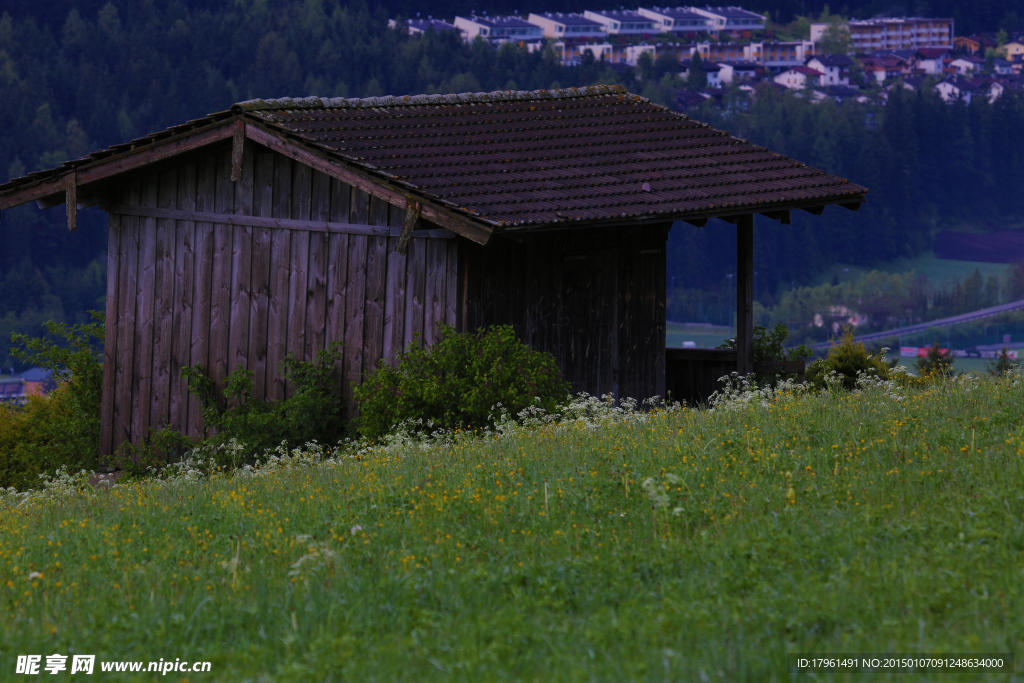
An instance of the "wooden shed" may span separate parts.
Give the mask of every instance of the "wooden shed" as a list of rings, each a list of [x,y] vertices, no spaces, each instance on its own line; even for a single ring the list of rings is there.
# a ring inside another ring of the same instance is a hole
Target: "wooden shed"
[[[289,392],[280,372],[287,354],[308,358],[333,340],[344,342],[341,372],[346,386],[420,336],[430,344],[442,322],[463,330],[508,321],[535,348],[552,352],[577,390],[640,397],[666,393],[666,378],[682,383],[686,358],[665,356],[665,242],[674,220],[701,226],[712,217],[738,226],[738,353],[725,360],[742,371],[750,369],[754,214],[787,222],[791,209],[821,212],[829,203],[856,209],[866,189],[719,131],[613,86],[551,91],[348,99],[285,99],[252,101],[0,186],[0,210],[33,200],[47,206],[65,203],[69,228],[74,230],[78,206],[98,205],[110,215],[101,447],[105,452],[165,425],[196,435],[203,429],[199,407],[181,377],[181,367],[200,364],[218,381],[240,366],[254,371],[256,396],[280,400]]]

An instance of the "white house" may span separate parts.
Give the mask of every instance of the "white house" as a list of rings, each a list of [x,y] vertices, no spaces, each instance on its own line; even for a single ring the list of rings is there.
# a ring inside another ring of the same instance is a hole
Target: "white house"
[[[432,30],[437,33],[456,31],[456,27],[452,24],[441,20],[428,17],[427,19],[419,18],[409,19],[406,23],[406,30],[409,35],[422,35]],[[395,27],[394,20],[389,20],[389,26]]]
[[[656,58],[656,46],[645,43],[633,45],[627,46],[624,51],[625,59],[625,63],[632,66],[636,66],[641,55],[645,53],[650,55],[651,59]]]
[[[705,32],[712,30],[708,16],[698,13],[689,7],[677,7],[673,8],[665,7],[640,7],[637,11],[642,15],[652,19],[660,32],[671,32],[679,34]]]
[[[824,76],[822,72],[805,66],[789,68],[773,78],[774,82],[787,88],[795,90],[802,90],[808,87],[812,87],[820,85],[820,79]]]
[[[950,67],[962,76],[969,76],[976,72],[980,71],[984,62],[978,59],[965,57],[961,57],[950,61]]]
[[[715,63],[701,62],[697,67],[705,72],[707,86],[713,88],[718,88],[722,86],[722,82],[720,76],[721,66]],[[691,69],[695,68],[692,61],[682,63],[683,69],[680,75],[684,77],[688,77]]]
[[[493,43],[518,42],[526,43],[531,42],[540,42],[543,38],[543,32],[541,27],[514,16],[479,16],[473,15],[469,17],[455,16],[454,25],[461,33],[465,41],[471,42],[478,37]]]
[[[814,57],[807,61],[806,66],[822,73],[820,84],[824,86],[842,85],[847,87],[850,83],[849,78],[849,71],[853,62],[847,55],[823,55]]]
[[[661,31],[655,27],[654,20],[635,11],[629,10],[601,11],[592,11],[588,10],[584,12],[584,17],[601,24],[608,35],[646,35]]]
[[[927,75],[935,75],[943,73],[945,65],[945,60],[950,52],[944,48],[919,48],[914,55],[914,69]]]
[[[719,69],[718,76],[720,83],[727,85],[734,83],[746,82],[755,79],[760,68],[758,64],[751,62],[718,62]]]
[[[961,89],[957,84],[949,80],[943,80],[935,85],[935,89],[944,102],[949,103],[962,100],[966,103],[970,103],[971,95],[970,91]]]
[[[707,17],[712,31],[718,32],[722,31],[736,33],[764,30],[766,23],[765,16],[737,7],[729,6],[707,7],[702,8],[693,6],[686,9],[701,15]]]
[[[580,14],[555,12],[530,13],[526,21],[542,28],[544,38],[559,39],[557,40],[572,39],[606,38],[606,34],[603,25]]]

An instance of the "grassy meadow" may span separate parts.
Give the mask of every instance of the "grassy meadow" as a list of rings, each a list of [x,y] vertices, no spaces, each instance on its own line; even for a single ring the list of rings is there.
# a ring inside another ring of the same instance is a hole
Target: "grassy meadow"
[[[556,421],[539,417],[525,425],[418,440],[402,437],[325,454],[315,447],[231,474],[184,468],[177,474],[94,489],[73,477],[56,480],[39,493],[0,496],[0,671],[9,676],[17,653],[94,653],[98,659],[210,659],[213,671],[190,680],[524,679],[529,680],[790,680],[789,653],[905,653],[1024,652],[1024,376],[1001,379],[961,377],[912,389],[881,381],[852,392],[763,391],[733,396],[712,409],[666,409],[643,412],[580,403]]]

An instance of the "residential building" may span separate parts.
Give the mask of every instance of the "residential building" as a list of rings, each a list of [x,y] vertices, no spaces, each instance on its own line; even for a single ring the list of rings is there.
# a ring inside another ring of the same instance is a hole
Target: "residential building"
[[[792,67],[804,65],[807,59],[815,54],[813,43],[809,41],[795,41],[791,42],[758,42],[750,43],[747,47],[746,60],[756,62],[771,70],[784,70]]]
[[[649,54],[652,60],[656,58],[656,46],[652,44],[642,43],[640,44],[626,46],[623,52],[624,62],[632,66],[636,66],[642,54]]]
[[[850,82],[849,77],[850,68],[853,64],[852,59],[845,55],[824,55],[811,58],[805,65],[822,73],[821,86],[849,86]]]
[[[958,74],[964,76],[968,76],[977,72],[980,72],[984,64],[984,60],[970,57],[961,57],[952,60],[949,64],[950,68]]]
[[[454,25],[445,21],[429,17],[427,18],[416,18],[407,20],[406,25],[406,30],[409,35],[422,35],[432,30],[436,33],[449,32],[458,30]],[[390,20],[388,25],[394,28],[396,24],[395,20]]]
[[[480,16],[472,15],[468,17],[455,16],[454,25],[461,33],[465,41],[471,42],[478,37],[496,44],[511,42],[521,43],[538,42],[543,39],[543,32],[541,27],[514,16]]]
[[[1001,76],[1006,76],[1013,75],[1014,73],[1013,65],[1005,59],[999,58],[994,58],[992,64],[994,73]]]
[[[910,70],[907,61],[894,55],[870,55],[858,57],[863,69],[868,76],[874,78],[877,83],[881,84],[891,79],[908,74]]]
[[[1024,42],[1015,41],[1011,41],[1000,47],[999,50],[1003,55],[1007,61],[1012,62],[1018,61],[1024,58]]]
[[[695,7],[686,8],[697,14],[707,17],[710,25],[710,30],[716,32],[729,32],[735,35],[748,34],[765,29],[766,18],[762,15],[748,11],[739,7],[732,6],[704,7]]]
[[[971,95],[970,91],[962,88],[960,84],[948,79],[945,79],[934,86],[939,95],[946,103],[950,103],[962,100],[966,103],[970,103]]]
[[[746,44],[739,42],[711,42],[707,41],[696,44],[696,51],[700,54],[702,59],[709,62],[730,61],[742,61],[747,59],[749,55]]]
[[[718,88],[722,86],[722,82],[720,79],[720,73],[721,67],[718,63],[705,62],[703,61],[695,66],[691,58],[691,61],[682,62],[683,70],[681,76],[688,77],[691,69],[698,68],[704,71],[707,87]]]
[[[22,406],[27,400],[29,396],[42,396],[53,390],[56,385],[51,371],[40,368],[32,368],[21,373],[10,376],[0,376],[0,403],[10,403]]]
[[[547,12],[543,13],[530,13],[526,21],[541,28],[545,38],[563,40],[605,38],[606,34],[602,24],[578,14],[572,13]]]
[[[853,52],[869,53],[881,50],[904,49],[914,49],[922,47],[953,47],[954,23],[952,19],[911,17],[907,18],[882,18],[863,20],[851,20],[845,24],[849,31]],[[816,44],[832,24],[826,23],[812,23],[810,29],[810,40]]]
[[[942,48],[921,48],[915,51],[913,59],[914,63],[914,69],[927,75],[935,75],[942,74],[945,69],[945,65],[950,53],[948,49]]]
[[[806,88],[821,85],[821,79],[824,74],[818,70],[803,66],[799,66],[785,70],[774,77],[773,81],[778,84],[790,89],[797,90],[802,90]]]
[[[698,13],[692,7],[653,7],[649,8],[641,7],[637,11],[642,15],[652,19],[659,31],[675,33],[680,35],[711,31],[710,19],[706,16]]]
[[[617,35],[627,36],[632,35],[648,35],[661,31],[654,25],[654,20],[635,11],[630,10],[596,11],[584,11],[584,17],[602,25],[606,34],[610,36]]]
[[[761,69],[760,65],[753,62],[718,62],[720,68],[718,74],[720,82],[725,85],[755,80]]]

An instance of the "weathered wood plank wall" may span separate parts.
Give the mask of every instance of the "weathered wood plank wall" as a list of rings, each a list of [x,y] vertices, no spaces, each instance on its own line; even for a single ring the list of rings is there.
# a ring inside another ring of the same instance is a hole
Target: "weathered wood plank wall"
[[[665,394],[665,247],[668,225],[644,228],[567,231],[531,235],[518,242],[509,239],[483,248],[461,240],[459,263],[463,280],[457,308],[465,307],[465,329],[498,323],[512,323],[521,337],[534,348],[551,352],[576,391],[639,398]]]
[[[240,366],[253,371],[255,396],[282,400],[291,389],[282,378],[287,355],[310,359],[332,341],[343,341],[343,356],[338,365],[345,399],[351,410],[351,382],[356,382],[382,358],[389,361],[417,335],[430,342],[439,323],[457,326],[460,296],[457,240],[444,238],[443,231],[417,232],[405,255],[396,250],[405,209],[378,201],[340,181],[251,143],[246,146],[240,181],[231,182],[231,145],[225,144],[143,171],[112,195],[109,246],[102,447],[108,453],[124,441],[141,442],[151,430],[169,426],[194,436],[203,434],[200,406],[180,376],[183,367],[202,364],[218,382]],[[309,231],[294,223],[280,228],[244,224],[247,216],[307,221]],[[368,234],[367,226],[380,226],[379,234]],[[225,222],[210,222],[217,215],[225,216]],[[349,235],[343,225],[354,225]]]

